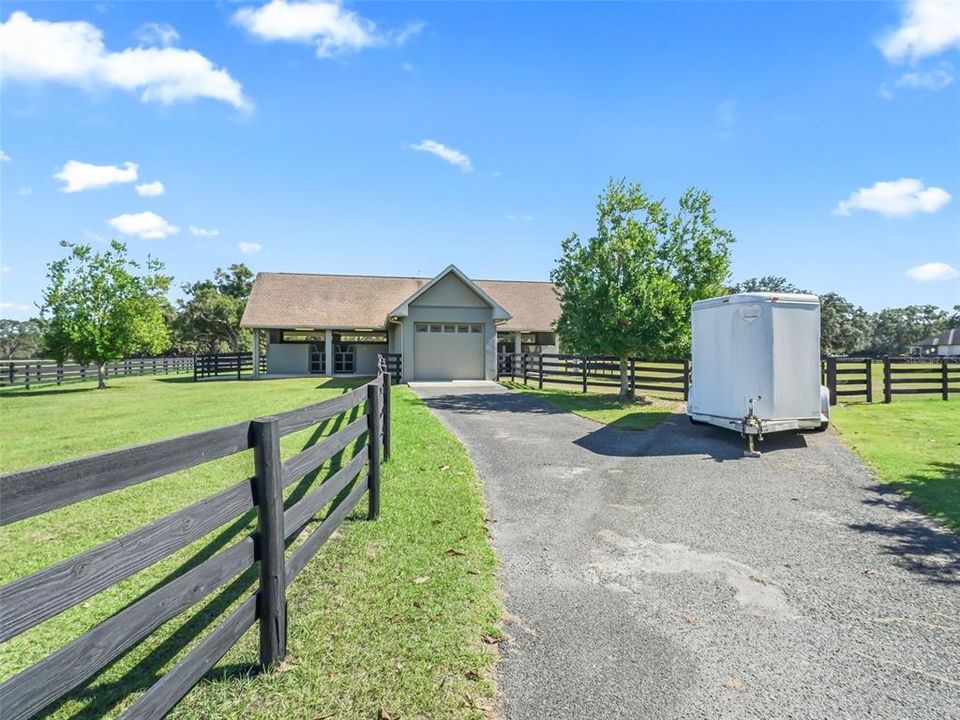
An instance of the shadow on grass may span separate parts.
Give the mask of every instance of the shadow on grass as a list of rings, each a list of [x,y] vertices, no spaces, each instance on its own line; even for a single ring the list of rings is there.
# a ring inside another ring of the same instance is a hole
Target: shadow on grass
[[[40,386],[29,389],[15,390],[0,389],[0,398],[9,397],[33,397],[85,393],[98,390],[95,384],[87,386],[62,388],[62,386]],[[109,390],[112,387],[108,384],[105,390]]]
[[[884,507],[903,514],[892,523],[865,523],[849,525],[850,529],[884,538],[884,552],[892,557],[898,566],[934,582],[960,586],[960,536],[931,522],[919,514],[924,511],[953,528],[960,527],[960,463],[938,462],[929,465],[927,470],[909,475],[900,483],[871,485],[867,489],[874,494],[865,500],[866,504]]]
[[[228,609],[251,591],[255,592],[258,579],[258,566],[253,565],[227,584],[223,589],[204,598],[205,604],[154,647],[119,678],[111,682],[97,683],[97,679],[143,643],[150,641],[150,635],[117,657],[87,683],[79,687],[48,707],[48,712],[53,712],[69,701],[81,701],[86,704],[71,717],[84,720],[101,717],[117,704],[132,695],[145,691],[163,676],[165,668],[199,636],[206,630],[222,621]],[[206,560],[228,545],[244,536],[255,521],[256,514],[255,510],[245,513],[218,532],[196,553],[129,603],[133,604]],[[364,435],[322,465],[295,482],[293,490],[285,500],[285,507],[290,507],[328,479],[364,447]],[[362,407],[356,406],[349,412],[322,422],[310,434],[300,450],[305,450],[359,417]],[[205,680],[220,680],[254,676],[260,673],[257,663],[253,660],[249,663],[238,663],[224,667],[214,667],[205,676]],[[353,488],[356,480],[346,487],[327,507],[324,517],[337,508]],[[306,526],[293,529],[285,544],[289,549]],[[353,521],[355,513],[351,513],[343,522]]]

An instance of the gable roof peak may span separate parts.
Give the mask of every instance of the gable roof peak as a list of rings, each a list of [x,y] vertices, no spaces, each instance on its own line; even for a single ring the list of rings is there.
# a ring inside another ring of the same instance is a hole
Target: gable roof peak
[[[409,313],[409,305],[428,291],[449,274],[453,274],[468,288],[478,296],[493,309],[493,321],[500,322],[508,320],[512,317],[510,313],[492,298],[454,264],[450,264],[434,277],[409,296],[396,308],[388,316],[393,317],[406,317]]]

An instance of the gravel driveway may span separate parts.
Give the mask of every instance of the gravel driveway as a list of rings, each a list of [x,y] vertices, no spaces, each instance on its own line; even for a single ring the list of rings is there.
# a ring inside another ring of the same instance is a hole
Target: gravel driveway
[[[412,387],[468,447],[485,488],[508,614],[498,671],[505,716],[514,720],[549,718],[960,718],[960,538],[940,530],[880,485],[833,433],[771,436],[761,446],[761,459],[743,458],[740,438],[731,432],[692,426],[680,415],[645,433],[618,432],[491,383],[483,386],[425,385]]]

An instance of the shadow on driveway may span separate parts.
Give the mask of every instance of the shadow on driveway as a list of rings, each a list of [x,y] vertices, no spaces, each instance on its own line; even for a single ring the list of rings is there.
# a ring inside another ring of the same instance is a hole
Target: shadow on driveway
[[[960,537],[948,530],[932,524],[911,501],[898,493],[894,487],[879,482],[864,488],[875,494],[864,500],[865,504],[884,507],[899,514],[898,520],[891,523],[868,522],[848,524],[851,530],[883,538],[883,552],[892,557],[897,565],[932,582],[960,586]]]
[[[595,454],[616,457],[706,455],[718,462],[742,459],[746,444],[738,433],[710,426],[693,426],[684,414],[668,413],[667,419],[655,427],[645,431],[617,429],[616,424],[604,425],[575,414],[536,397],[505,389],[501,392],[465,392],[422,397],[425,403],[430,409],[466,414],[494,413],[514,413],[528,415],[573,415],[589,423],[595,423],[598,428],[573,441],[576,445]],[[807,447],[807,441],[802,433],[785,432],[768,435],[758,446],[762,454]]]

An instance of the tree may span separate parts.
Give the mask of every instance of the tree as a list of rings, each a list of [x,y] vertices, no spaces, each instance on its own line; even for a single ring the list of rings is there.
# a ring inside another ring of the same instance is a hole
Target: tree
[[[887,308],[873,315],[873,337],[871,345],[872,352],[884,355],[895,355],[904,353],[908,347],[920,340],[936,335],[948,326],[948,313],[932,305],[913,305],[902,308]]]
[[[19,321],[11,319],[0,319],[0,357],[7,359],[27,359],[37,357],[43,348],[42,322],[38,319],[32,318],[24,321]]]
[[[253,274],[244,264],[233,264],[225,271],[217,267],[213,279],[182,286],[187,298],[178,302],[180,312],[174,324],[176,335],[183,348],[195,352],[215,352],[226,349],[237,353],[250,345],[250,331],[240,328],[240,322],[252,288]]]
[[[662,201],[653,201],[638,184],[611,180],[597,204],[597,233],[584,244],[575,233],[562,242],[562,254],[550,276],[559,289],[561,312],[556,328],[564,346],[580,354],[602,354],[620,357],[620,395],[629,395],[627,358],[631,356],[664,357],[689,352],[691,302],[722,293],[729,271],[729,245],[735,240],[731,232],[715,225],[711,196],[706,191],[690,188],[680,198],[678,211],[671,215]]]
[[[67,256],[48,265],[48,286],[44,292],[41,316],[46,322],[44,341],[46,351],[60,363],[70,356],[80,364],[96,363],[98,371],[98,388],[105,388],[105,363],[137,353],[157,354],[167,348],[169,337],[161,309],[161,301],[169,286],[171,278],[161,274],[164,265],[155,259],[147,259],[147,274],[139,275],[140,264],[128,257],[126,245],[113,240],[108,251],[94,253],[89,245],[61,243],[69,252]]]
[[[820,296],[821,332],[821,353],[830,355],[839,354],[847,354],[867,347],[871,339],[873,324],[871,316],[861,307],[855,306],[837,293],[830,292]]]
[[[960,328],[960,304],[953,306],[952,310],[947,320],[947,329]]]
[[[778,276],[765,276],[761,277],[749,278],[739,283],[733,285],[729,289],[729,294],[752,292],[802,293],[808,293],[809,291],[801,289],[786,280],[786,278]]]

